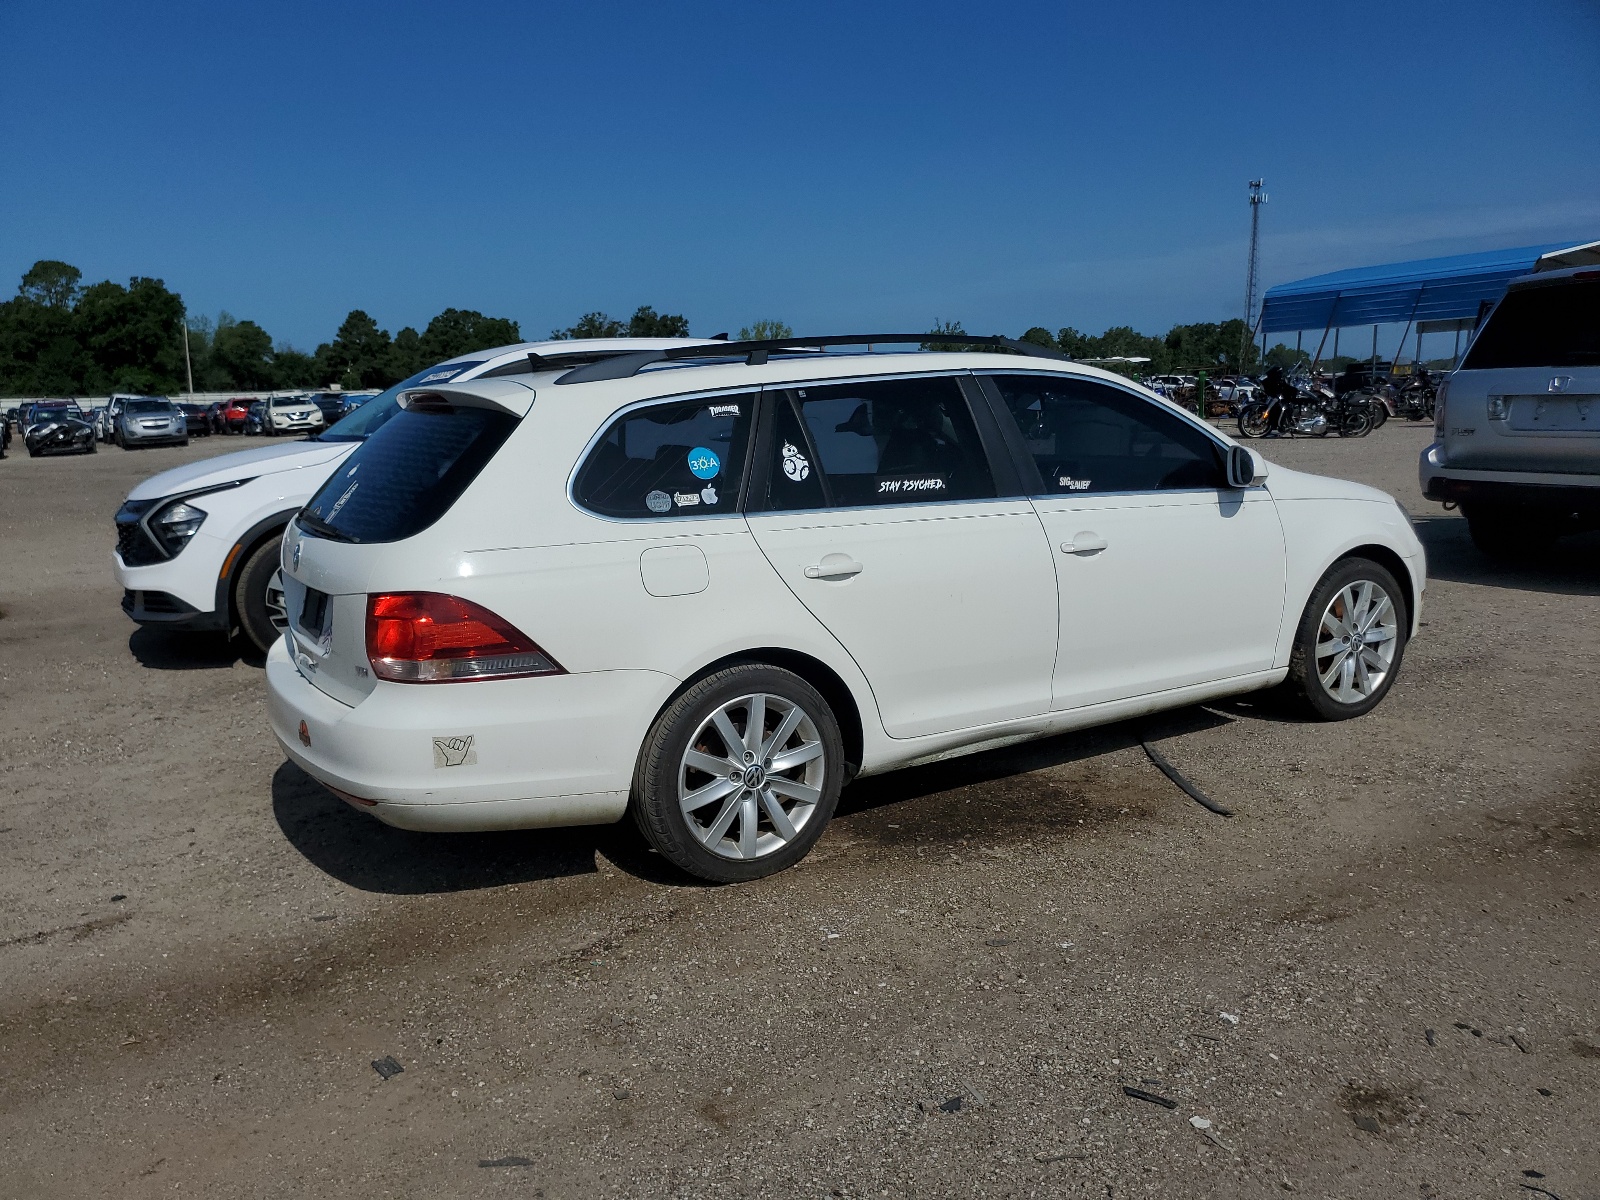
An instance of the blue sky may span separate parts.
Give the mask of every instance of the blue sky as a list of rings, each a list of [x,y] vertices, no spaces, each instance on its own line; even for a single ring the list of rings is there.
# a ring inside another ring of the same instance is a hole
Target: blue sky
[[[350,308],[363,307],[391,332],[454,305],[514,318],[535,338],[593,308],[624,316],[640,303],[687,314],[698,334],[777,316],[804,332],[909,327],[958,318],[973,332],[1130,324],[1146,332],[1240,313],[1251,176],[1265,176],[1264,283],[1361,264],[1600,235],[1600,7],[1591,0],[1310,5],[1261,3],[668,5],[592,2],[564,4],[0,4],[0,291],[37,258],[65,258],[92,280],[154,274],[182,293],[192,315],[227,310],[306,350],[327,339]]]

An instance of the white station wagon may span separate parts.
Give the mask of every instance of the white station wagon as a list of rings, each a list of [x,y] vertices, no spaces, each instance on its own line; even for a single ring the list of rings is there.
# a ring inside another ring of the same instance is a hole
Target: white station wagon
[[[835,347],[916,342],[928,336],[864,336],[537,354],[401,393],[401,411],[345,460],[288,527],[282,564],[289,628],[267,658],[271,723],[289,758],[344,799],[396,827],[480,830],[615,822],[630,813],[652,845],[687,872],[715,881],[748,880],[793,865],[816,841],[850,778],[1280,684],[1325,720],[1363,715],[1390,689],[1421,611],[1426,563],[1408,517],[1389,495],[1352,483],[1274,468],[1177,407],[1113,375],[999,338],[1012,353],[828,352]]]

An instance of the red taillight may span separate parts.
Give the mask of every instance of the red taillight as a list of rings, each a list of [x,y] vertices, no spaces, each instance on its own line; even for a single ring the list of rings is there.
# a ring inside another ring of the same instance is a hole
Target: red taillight
[[[393,681],[425,683],[565,673],[562,668],[527,637],[492,612],[470,601],[439,593],[411,592],[369,596],[366,632],[367,654],[376,677]]]

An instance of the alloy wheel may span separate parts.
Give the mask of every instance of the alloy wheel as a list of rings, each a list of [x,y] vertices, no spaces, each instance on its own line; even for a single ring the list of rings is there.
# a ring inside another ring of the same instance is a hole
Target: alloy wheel
[[[287,604],[280,571],[275,570],[265,589],[264,603],[268,618],[275,629],[282,631],[288,627]]]
[[[1382,685],[1393,665],[1399,637],[1399,614],[1385,588],[1369,580],[1356,580],[1339,590],[1331,599],[1320,620],[1314,654],[1316,675],[1327,694],[1341,704],[1357,704],[1371,697]]]
[[[722,858],[748,860],[768,856],[795,840],[811,819],[824,792],[828,759],[815,721],[798,703],[781,696],[763,693],[740,697],[723,703],[703,721],[684,752],[678,771],[678,804],[690,832],[705,849]]]

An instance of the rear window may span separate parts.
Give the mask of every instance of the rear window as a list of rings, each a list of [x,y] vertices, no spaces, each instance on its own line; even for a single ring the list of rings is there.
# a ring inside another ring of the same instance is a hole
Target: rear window
[[[737,510],[756,393],[743,393],[653,405],[628,412],[610,424],[580,469],[572,491],[578,503],[598,514],[622,518],[652,519],[673,516],[708,516]]]
[[[1600,279],[1589,279],[1513,290],[1502,300],[1473,344],[1462,366],[1466,371],[1526,367],[1574,367],[1600,364]]]
[[[517,418],[498,410],[439,404],[402,409],[366,440],[323,485],[302,511],[302,526],[310,532],[355,542],[389,542],[409,537],[431,526],[447,511],[483,469],[517,425]]]

